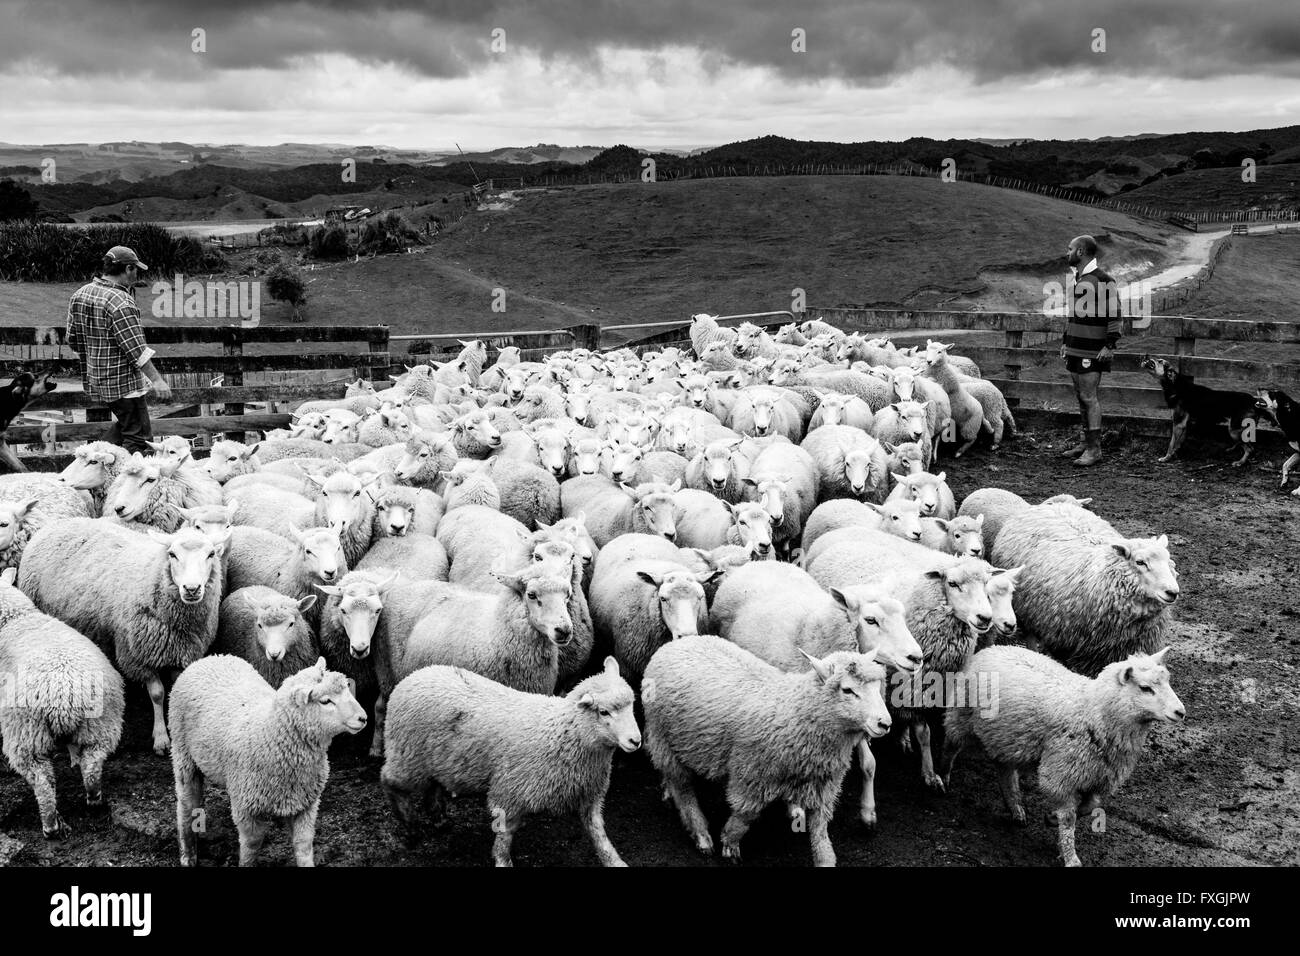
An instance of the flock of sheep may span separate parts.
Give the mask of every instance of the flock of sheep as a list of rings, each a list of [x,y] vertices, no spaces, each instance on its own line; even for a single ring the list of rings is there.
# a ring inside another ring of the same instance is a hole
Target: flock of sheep
[[[874,740],[895,731],[933,789],[950,788],[952,759],[963,744],[977,739],[994,761],[1009,813],[1024,822],[1017,773],[1033,763],[1057,816],[1062,861],[1075,866],[1074,825],[1130,776],[1152,724],[1184,717],[1162,658],[1178,581],[1166,538],[1129,538],[1069,495],[1033,505],[1006,489],[982,488],[957,505],[936,459],[1015,426],[1001,393],[943,343],[908,350],[811,321],[770,334],[750,324],[732,330],[701,314],[691,321],[692,350],[561,352],[534,363],[505,348],[489,368],[484,344],[468,341],[455,361],[411,368],[384,391],[358,381],[343,399],[302,404],[291,427],[252,446],[221,440],[198,462],[183,439],[167,438],[146,458],[101,441],[83,444],[64,473],[0,476],[0,714],[4,756],[33,785],[45,836],[61,835],[52,759],[65,748],[82,773],[88,803],[102,803],[102,768],[122,735],[124,679],[144,684],[153,705],[153,749],[172,758],[181,863],[194,866],[206,780],[228,789],[243,864],[253,863],[272,819],[290,819],[297,863],[309,865],[332,739],[371,726],[380,779],[400,832],[412,842],[455,794],[486,796],[497,864],[509,866],[512,837],[528,813],[577,812],[603,864],[623,864],[602,822],[614,751],[645,748],[694,845],[714,850],[695,783],[725,779],[730,816],[721,832],[722,856],[738,860],[745,830],[774,801],[809,835],[815,864],[835,863],[826,827],[856,753],[862,776],[861,823],[876,825]],[[930,734],[942,724],[947,742],[937,767]]]

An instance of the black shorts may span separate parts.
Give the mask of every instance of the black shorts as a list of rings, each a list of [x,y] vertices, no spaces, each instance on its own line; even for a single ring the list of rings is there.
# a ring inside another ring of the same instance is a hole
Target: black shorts
[[[1066,356],[1066,363],[1067,372],[1078,374],[1092,372],[1111,372],[1111,360],[1102,362],[1095,359],[1087,359],[1076,356]],[[1089,363],[1085,368],[1085,362]]]

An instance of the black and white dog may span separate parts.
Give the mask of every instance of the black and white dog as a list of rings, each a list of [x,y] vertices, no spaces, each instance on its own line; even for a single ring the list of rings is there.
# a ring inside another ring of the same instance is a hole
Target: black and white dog
[[[1158,461],[1167,462],[1173,459],[1184,440],[1189,424],[1194,420],[1209,424],[1226,423],[1233,443],[1230,450],[1242,449],[1242,457],[1233,463],[1234,467],[1244,466],[1253,453],[1255,428],[1259,415],[1254,397],[1245,392],[1216,390],[1194,383],[1189,376],[1176,372],[1171,363],[1145,354],[1138,364],[1160,381],[1166,403],[1173,411],[1171,440],[1166,454]]]
[[[1300,406],[1283,391],[1275,389],[1259,389],[1257,393],[1257,408],[1281,429],[1293,453],[1282,465],[1280,486],[1285,487],[1292,467],[1300,463]],[[1291,493],[1300,498],[1300,485]]]
[[[58,386],[48,374],[40,375],[24,370],[17,373],[9,385],[0,387],[0,470],[6,469],[16,472],[23,472],[27,470],[18,459],[4,437],[4,433],[12,422],[23,410],[33,397],[33,391],[38,395],[52,391]]]

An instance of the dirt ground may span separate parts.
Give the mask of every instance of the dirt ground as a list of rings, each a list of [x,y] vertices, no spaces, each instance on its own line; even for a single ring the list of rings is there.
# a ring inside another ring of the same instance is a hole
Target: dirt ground
[[[1175,687],[1189,711],[1185,725],[1156,727],[1133,779],[1109,805],[1106,833],[1081,832],[1078,851],[1087,865],[1300,865],[1300,801],[1297,796],[1300,618],[1293,592],[1300,559],[1287,531],[1298,526],[1300,501],[1276,489],[1280,447],[1240,473],[1227,466],[1221,442],[1188,443],[1186,462],[1159,466],[1153,441],[1111,448],[1105,465],[1082,473],[1056,457],[1065,432],[1027,431],[996,455],[985,452],[945,469],[959,498],[986,484],[1007,487],[1033,500],[1060,492],[1095,497],[1097,509],[1129,534],[1168,533],[1183,585],[1169,662]],[[841,865],[1057,865],[1054,832],[1043,823],[1044,804],[1026,780],[1030,826],[1020,831],[1007,822],[987,760],[976,751],[962,754],[949,795],[933,795],[923,786],[915,760],[890,740],[878,744],[880,827],[871,835],[854,816],[860,783],[850,774],[831,831]],[[61,760],[58,781],[61,809],[74,831],[63,843],[42,840],[31,790],[7,766],[0,770],[0,864],[125,866],[175,863],[174,802],[169,763],[149,751],[149,701],[137,686],[128,697],[128,733],[104,776],[110,811],[90,813],[81,801],[79,777]],[[370,733],[336,742],[317,835],[316,856],[319,865],[485,865],[490,861],[491,831],[483,799],[465,796],[454,803],[450,825],[409,851],[397,839],[377,782],[378,764],[366,756]],[[610,836],[630,865],[720,865],[695,855],[671,807],[660,801],[656,775],[643,753],[617,756],[606,813]],[[574,818],[534,818],[515,840],[517,865],[590,865],[595,857]],[[749,865],[807,865],[807,837],[792,832],[775,807],[757,823],[742,847]],[[212,789],[209,800],[210,831],[202,851],[207,865],[234,865],[238,850],[224,794]],[[268,839],[263,863],[286,866],[291,858],[287,828],[278,827]],[[704,805],[716,832],[726,817],[719,789],[711,788]]]

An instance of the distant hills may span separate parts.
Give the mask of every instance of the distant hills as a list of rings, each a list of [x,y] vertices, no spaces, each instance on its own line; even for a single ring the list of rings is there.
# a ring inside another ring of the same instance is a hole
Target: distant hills
[[[1178,182],[1157,190],[1151,187],[1189,172],[1237,169],[1247,157],[1261,167],[1300,162],[1300,126],[1237,132],[1196,132],[1105,137],[1089,140],[972,139],[841,142],[796,140],[773,135],[708,148],[647,151],[624,145],[608,147],[541,144],[466,153],[444,148],[415,150],[373,145],[284,143],[273,146],[128,141],[96,144],[0,145],[0,176],[26,185],[44,217],[58,219],[211,219],[310,215],[339,202],[391,205],[433,200],[488,178],[536,182],[638,175],[644,157],[654,157],[660,177],[696,175],[723,167],[780,169],[811,165],[854,166],[876,164],[937,169],[949,158],[965,173],[1006,177],[1108,197],[1139,190],[1152,201],[1161,196],[1172,206],[1180,205]],[[1300,204],[1288,172],[1276,178],[1266,200],[1269,205]],[[1253,202],[1250,192],[1211,190],[1196,186],[1197,199],[1230,196],[1234,202]],[[55,159],[57,184],[41,183],[42,161]],[[342,161],[356,161],[356,183],[342,182]]]

